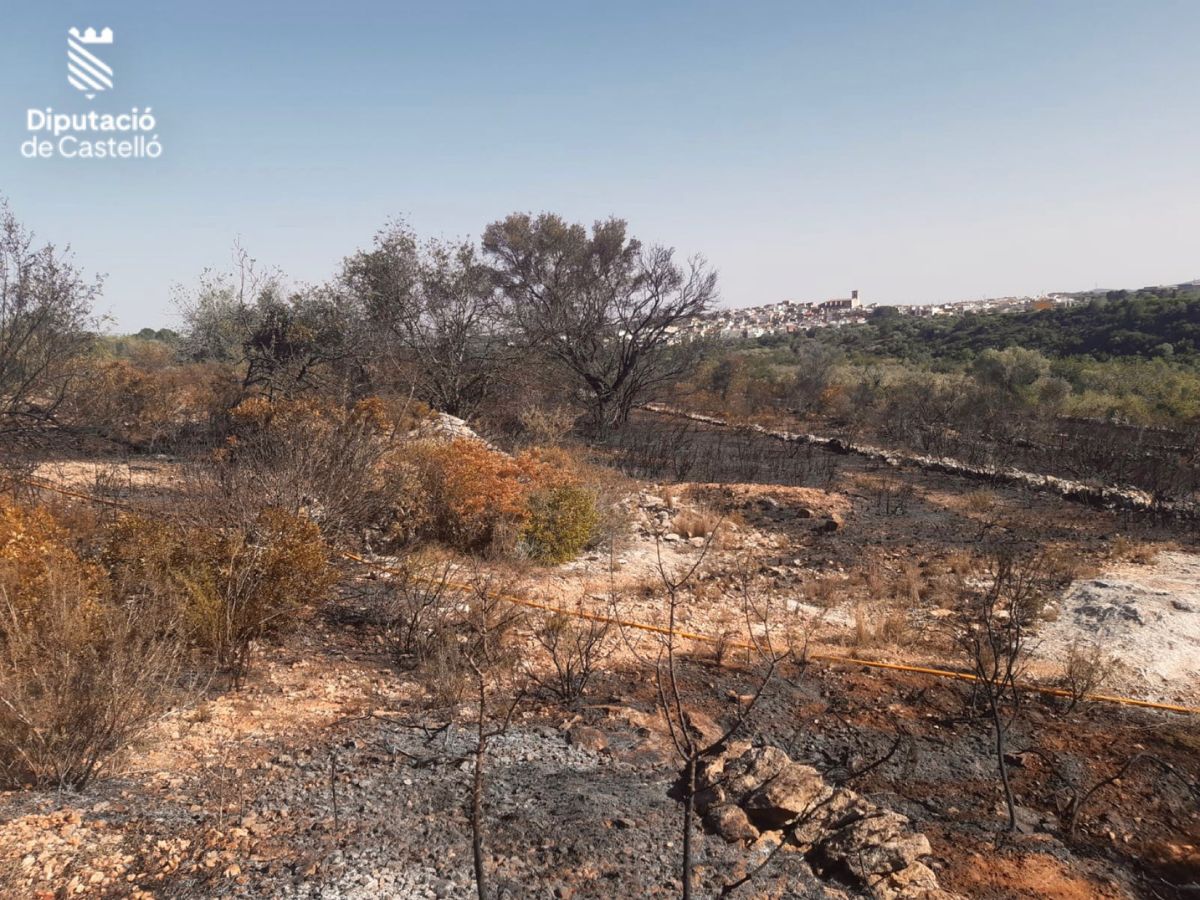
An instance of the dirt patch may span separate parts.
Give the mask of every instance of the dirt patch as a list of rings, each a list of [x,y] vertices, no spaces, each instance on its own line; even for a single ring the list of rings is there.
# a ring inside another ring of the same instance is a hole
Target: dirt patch
[[[1074,868],[1051,856],[1039,854],[1017,856],[974,853],[962,860],[963,865],[954,865],[942,879],[968,896],[982,900],[1009,898],[1039,898],[1045,900],[1123,900],[1132,896],[1128,891],[1112,883],[1105,884],[1077,872]]]

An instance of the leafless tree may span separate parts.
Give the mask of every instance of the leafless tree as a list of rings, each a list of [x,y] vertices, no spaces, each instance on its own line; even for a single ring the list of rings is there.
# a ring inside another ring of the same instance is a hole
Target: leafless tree
[[[688,900],[693,896],[693,821],[701,762],[720,754],[743,728],[781,663],[792,654],[790,646],[777,647],[773,640],[769,607],[755,601],[746,580],[740,582],[743,609],[749,638],[760,666],[752,692],[740,702],[733,722],[717,736],[705,735],[697,728],[684,700],[679,673],[678,616],[688,587],[703,562],[712,541],[712,533],[695,564],[678,574],[668,572],[659,553],[658,572],[667,599],[667,625],[655,665],[655,681],[659,708],[667,725],[673,746],[684,767],[677,787],[683,803],[681,876],[683,899]]]
[[[33,234],[18,222],[5,201],[0,197],[0,437],[12,437],[51,422],[79,369],[80,360],[90,341],[89,329],[93,326],[92,307],[100,291],[100,280],[87,282],[67,250],[60,250],[52,244],[37,246]]]
[[[616,218],[594,224],[590,236],[584,226],[569,224],[554,214],[515,214],[486,228],[482,246],[495,264],[497,279],[509,302],[509,314],[517,332],[528,347],[546,354],[570,376],[593,429],[601,432],[622,426],[635,406],[659,388],[687,371],[695,360],[695,344],[673,340],[680,325],[704,312],[717,298],[717,276],[702,258],[694,257],[682,268],[668,247],[646,246],[626,235],[626,223]]]
[[[522,610],[502,598],[490,580],[477,575],[472,581],[469,607],[464,617],[458,647],[461,659],[470,676],[476,718],[475,729],[476,744],[473,755],[473,776],[470,808],[471,814],[473,867],[479,900],[488,900],[490,894],[486,858],[486,772],[489,742],[507,731],[513,716],[525,693],[516,666],[518,653],[511,634],[523,619]]]
[[[1029,631],[1042,605],[1045,585],[1041,562],[1036,556],[1021,557],[1013,547],[1000,547],[992,552],[989,571],[982,585],[964,582],[957,626],[957,638],[973,674],[970,699],[973,706],[980,708],[991,724],[997,766],[1006,804],[1009,830],[1017,828],[1016,805],[1006,760],[1008,731],[1020,708],[1019,678],[1026,654]]]

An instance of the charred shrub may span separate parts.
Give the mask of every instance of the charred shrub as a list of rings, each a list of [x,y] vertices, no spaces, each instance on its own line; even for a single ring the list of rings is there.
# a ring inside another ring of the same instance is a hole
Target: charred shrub
[[[549,674],[538,679],[539,683],[563,703],[573,702],[583,695],[592,679],[614,648],[612,627],[608,621],[581,619],[562,612],[557,612],[544,617],[533,634],[550,661]]]
[[[265,509],[245,526],[216,529],[177,526],[134,517],[123,519],[115,529],[106,552],[110,567],[126,584],[141,584],[149,599],[175,611],[183,635],[191,645],[212,654],[219,665],[229,670],[237,682],[245,672],[252,643],[280,632],[300,608],[322,598],[335,578],[316,524],[281,510]]]
[[[351,537],[379,524],[386,514],[387,498],[379,467],[394,438],[395,425],[386,404],[375,398],[365,398],[348,407],[311,397],[294,400],[271,400],[257,395],[241,402],[231,413],[234,429],[213,470],[202,473],[216,497],[252,509],[274,508],[311,519],[331,538]]]
[[[81,557],[73,547],[73,535],[47,511],[5,504],[0,509],[0,782],[11,788],[29,784],[81,789],[172,702],[183,655],[173,624],[151,613],[138,597],[124,595],[101,567]]]

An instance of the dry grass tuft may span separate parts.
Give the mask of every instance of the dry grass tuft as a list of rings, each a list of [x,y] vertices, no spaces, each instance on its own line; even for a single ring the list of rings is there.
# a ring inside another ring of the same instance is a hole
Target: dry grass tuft
[[[861,604],[854,607],[854,627],[851,639],[852,646],[856,648],[875,647],[890,647],[902,645],[908,638],[910,631],[908,620],[904,611],[888,606]]]
[[[828,609],[835,605],[843,598],[846,592],[846,584],[843,580],[834,576],[822,576],[804,583],[805,602],[822,609]]]
[[[1116,535],[1112,540],[1109,547],[1109,555],[1114,559],[1130,562],[1141,565],[1149,565],[1154,563],[1158,556],[1159,548],[1152,544],[1140,541],[1121,535]]]
[[[720,514],[706,507],[695,507],[679,511],[670,523],[672,532],[684,538],[692,538],[699,537],[706,538],[717,530],[723,518]]]

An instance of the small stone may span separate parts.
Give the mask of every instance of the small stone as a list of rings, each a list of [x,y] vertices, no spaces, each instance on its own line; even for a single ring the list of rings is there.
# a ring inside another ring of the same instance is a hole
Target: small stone
[[[1031,834],[1038,830],[1042,823],[1042,815],[1036,810],[1022,806],[1015,806],[1016,830],[1023,834]],[[1003,814],[1007,817],[1007,810],[1005,809]]]
[[[759,832],[751,823],[744,810],[732,803],[723,803],[712,807],[706,812],[704,820],[706,825],[714,832],[730,843],[752,841],[758,838]]]
[[[570,745],[597,752],[602,752],[608,750],[608,742],[606,737],[602,732],[595,728],[583,725],[575,725],[570,728],[567,734],[567,740]]]
[[[819,531],[825,533],[832,533],[841,530],[844,526],[844,519],[839,513],[831,513],[828,518],[822,521],[818,527]]]

